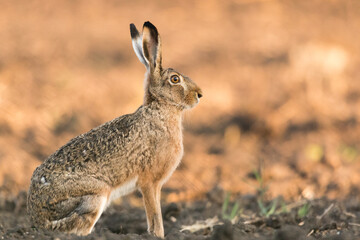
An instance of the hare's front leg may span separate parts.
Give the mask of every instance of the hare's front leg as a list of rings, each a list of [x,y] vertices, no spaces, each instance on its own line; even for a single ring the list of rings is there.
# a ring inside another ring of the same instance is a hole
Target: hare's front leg
[[[159,183],[153,184],[155,183],[148,183],[140,187],[143,197],[146,212],[148,228],[148,232],[158,237],[164,238],[164,233],[162,215],[161,211],[160,198],[161,190],[161,186]]]

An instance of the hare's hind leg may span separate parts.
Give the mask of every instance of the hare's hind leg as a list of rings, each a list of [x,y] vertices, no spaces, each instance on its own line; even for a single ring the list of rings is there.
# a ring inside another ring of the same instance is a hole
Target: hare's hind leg
[[[79,203],[67,216],[60,219],[51,221],[51,227],[52,229],[75,234],[80,235],[86,235],[90,234],[95,224],[101,215],[105,208],[107,202],[107,198],[105,196],[93,195],[80,196]],[[66,207],[66,200],[60,204]]]

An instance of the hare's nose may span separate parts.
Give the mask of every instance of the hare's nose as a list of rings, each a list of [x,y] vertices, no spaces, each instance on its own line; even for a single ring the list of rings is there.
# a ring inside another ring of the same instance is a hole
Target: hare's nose
[[[201,98],[203,96],[201,92],[197,92],[198,99],[199,98]]]

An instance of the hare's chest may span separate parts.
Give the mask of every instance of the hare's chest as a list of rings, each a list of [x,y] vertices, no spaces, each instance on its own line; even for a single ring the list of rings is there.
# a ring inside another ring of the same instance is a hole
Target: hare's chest
[[[162,168],[161,174],[161,184],[164,184],[170,177],[176,169],[180,163],[183,156],[183,147],[182,138],[181,140],[175,141],[170,141],[164,149],[167,149],[160,155],[159,160],[160,158],[159,164],[159,168]]]
[[[172,162],[179,162],[181,159],[183,155],[184,150],[183,149],[183,139],[181,130],[173,130],[175,131],[170,131],[163,135],[163,137],[161,138],[157,147],[157,151],[156,151],[160,160],[163,160],[167,162],[167,163]]]
[[[161,185],[165,184],[169,179],[176,169],[180,163],[183,155],[183,153],[179,153],[175,159],[170,163],[172,164],[167,165],[161,177],[161,182],[160,180]]]

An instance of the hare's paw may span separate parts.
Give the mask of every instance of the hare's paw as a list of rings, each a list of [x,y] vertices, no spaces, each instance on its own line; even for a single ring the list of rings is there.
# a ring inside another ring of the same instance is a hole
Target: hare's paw
[[[87,195],[85,196],[79,197],[79,204],[66,216],[60,219],[50,221],[50,225],[49,228],[56,230],[72,233],[79,235],[86,235],[90,234],[94,226],[104,210],[106,205],[107,199],[105,196],[93,195]],[[60,204],[64,206],[64,209],[68,210],[69,206],[67,206],[67,199]],[[69,202],[69,204],[74,201]]]

